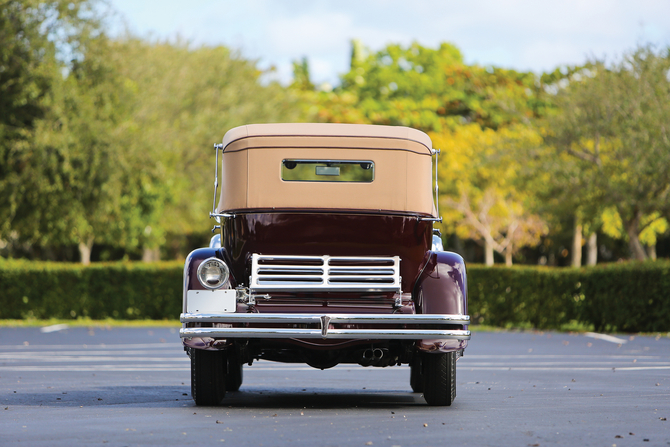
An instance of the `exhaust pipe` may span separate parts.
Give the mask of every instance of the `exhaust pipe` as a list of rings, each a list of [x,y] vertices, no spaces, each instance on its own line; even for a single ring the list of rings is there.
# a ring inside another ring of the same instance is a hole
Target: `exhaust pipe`
[[[366,349],[363,353],[363,360],[370,362],[371,361],[374,359],[375,359],[375,354],[373,350],[371,349]]]
[[[385,358],[391,359],[387,355],[389,350],[380,348],[367,348],[362,353],[362,357],[360,363],[363,366],[386,366],[384,363],[388,364],[389,361]],[[382,360],[383,357],[386,360]]]

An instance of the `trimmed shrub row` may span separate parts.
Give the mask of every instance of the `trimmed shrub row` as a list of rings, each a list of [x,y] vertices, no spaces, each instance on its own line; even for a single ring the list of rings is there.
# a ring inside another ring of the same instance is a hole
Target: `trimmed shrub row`
[[[592,326],[597,330],[636,332],[670,331],[670,261],[642,263],[619,263],[579,269],[517,266],[509,268],[468,265],[469,310],[473,323],[497,326],[531,326],[540,329],[555,329],[573,323]],[[71,264],[0,260],[0,319],[88,317],[94,319],[112,318],[121,319],[176,319],[181,312],[183,263],[179,262],[94,264],[88,267]]]
[[[661,261],[640,263],[636,262],[610,264],[580,269],[515,266],[510,268],[475,265],[468,266],[469,302],[469,312],[473,322],[497,326],[516,326],[530,323],[534,328],[545,329],[557,328],[573,323],[593,326],[595,330],[631,332],[661,332],[670,331],[670,261]]]
[[[76,264],[17,261],[0,261],[0,319],[47,318],[64,318],[89,317],[93,319],[113,318],[118,319],[177,319],[182,309],[183,262],[164,262],[152,264],[140,263],[124,263],[96,264],[86,267]]]

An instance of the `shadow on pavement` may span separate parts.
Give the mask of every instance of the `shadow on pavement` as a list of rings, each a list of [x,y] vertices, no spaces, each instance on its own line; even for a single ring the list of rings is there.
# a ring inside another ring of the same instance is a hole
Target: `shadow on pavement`
[[[404,391],[390,390],[359,390],[355,391],[330,388],[292,388],[270,389],[258,387],[243,387],[240,391],[227,393],[219,407],[270,409],[296,409],[311,408],[315,409],[382,408],[394,408],[421,405],[426,405],[422,395]],[[1,402],[2,407],[14,406],[85,407],[117,405],[124,405],[154,407],[171,407],[187,405],[195,407],[188,386],[112,386],[98,388],[94,390],[71,390],[64,392],[57,390],[39,393],[25,393],[19,392],[5,395]]]

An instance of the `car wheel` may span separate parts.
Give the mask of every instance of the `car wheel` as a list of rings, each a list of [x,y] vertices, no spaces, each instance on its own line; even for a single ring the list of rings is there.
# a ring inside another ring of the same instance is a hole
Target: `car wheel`
[[[222,400],[226,392],[225,364],[226,360],[225,353],[220,351],[210,351],[191,349],[191,395],[197,406],[209,406],[218,405]]]
[[[238,391],[240,387],[243,382],[243,363],[239,361],[238,356],[230,354],[227,361],[226,387],[226,391],[233,392]]]
[[[422,369],[421,354],[420,356],[417,352],[414,356],[410,365],[410,385],[414,393],[419,393],[423,392],[424,388],[424,377]]]
[[[424,397],[429,406],[450,406],[456,395],[456,366],[457,352],[435,354],[425,353],[422,356],[424,379]]]

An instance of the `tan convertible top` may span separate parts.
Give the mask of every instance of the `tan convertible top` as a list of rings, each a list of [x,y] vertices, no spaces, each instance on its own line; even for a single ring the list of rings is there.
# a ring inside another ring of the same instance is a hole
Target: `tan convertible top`
[[[432,163],[431,140],[424,132],[405,127],[347,124],[292,123],[288,124],[259,124],[243,126],[228,130],[223,139],[222,174],[222,190],[217,210],[221,212],[246,211],[257,209],[312,209],[408,212],[435,216],[431,185]],[[283,159],[336,160],[369,160],[374,162],[374,181],[369,183],[285,181],[280,177]]]

